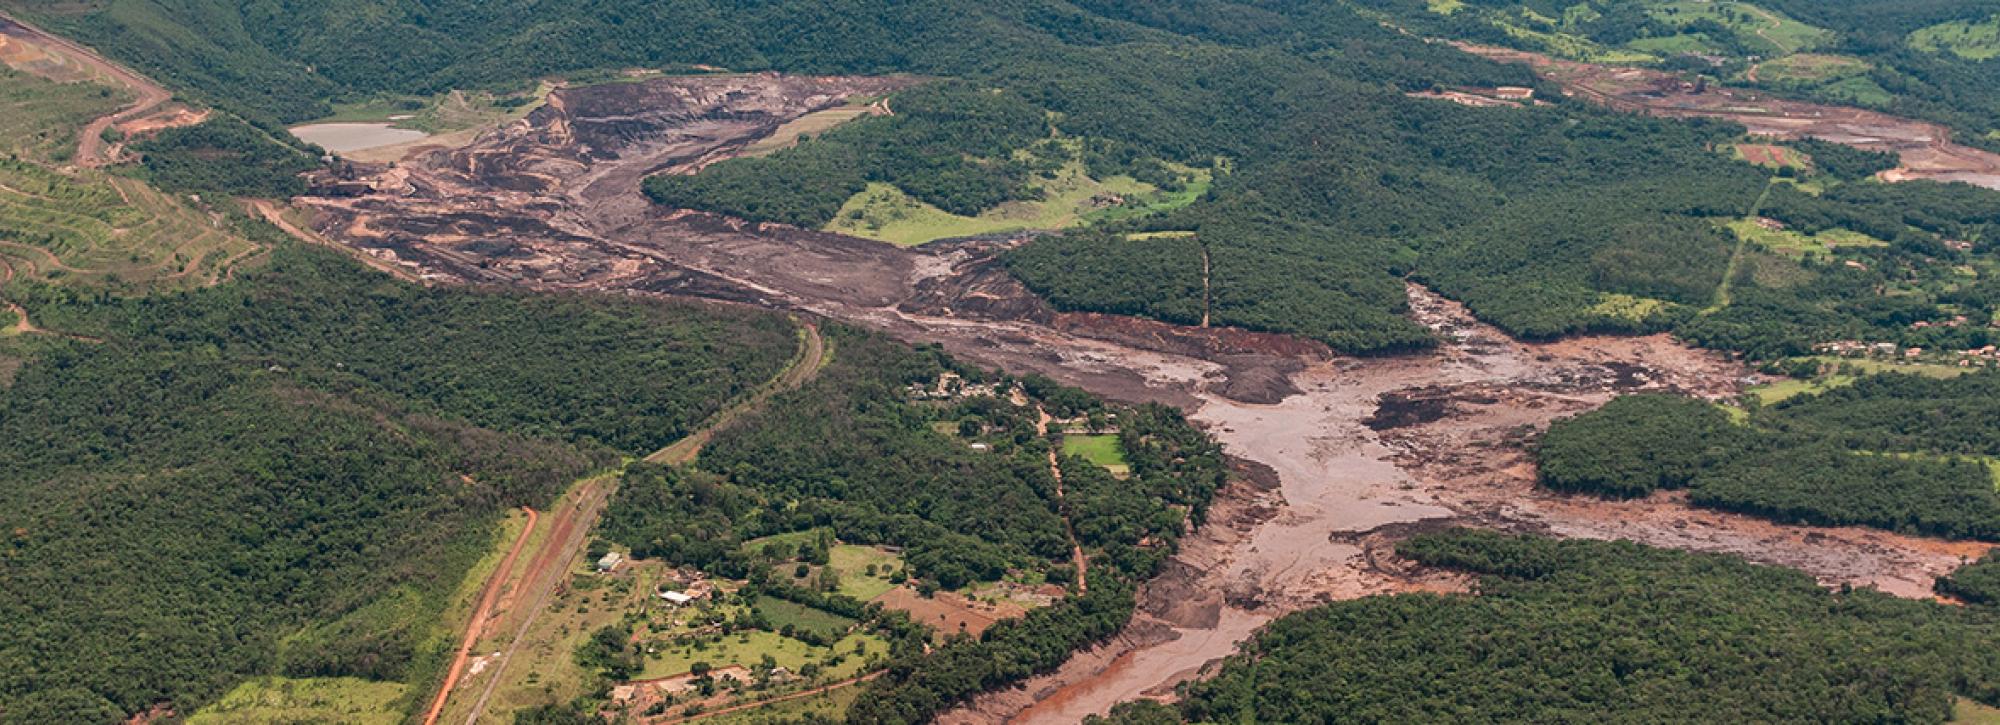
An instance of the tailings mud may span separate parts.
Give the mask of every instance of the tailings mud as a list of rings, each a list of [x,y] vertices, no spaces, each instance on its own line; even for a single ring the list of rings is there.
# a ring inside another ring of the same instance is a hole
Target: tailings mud
[[[996,256],[1022,239],[980,239],[905,249],[832,234],[651,207],[637,187],[647,173],[690,173],[734,153],[800,115],[893,88],[907,80],[759,75],[656,79],[642,83],[556,91],[545,108],[460,148],[431,152],[395,167],[363,167],[317,179],[308,199],[319,232],[372,257],[434,281],[702,296],[811,313],[942,346],[966,359],[1020,373],[1037,372],[1115,399],[1176,404],[1215,435],[1238,461],[1239,474],[1161,577],[1145,586],[1135,622],[1113,642],[1077,656],[1058,672],[948,715],[947,722],[1072,722],[1127,698],[1166,695],[1273,617],[1328,601],[1392,592],[1463,589],[1457,577],[1413,568],[1393,554],[1394,543],[1422,529],[1461,524],[1731,553],[1804,570],[1830,585],[1874,586],[1904,596],[1925,596],[1932,578],[1985,549],[1865,530],[1792,527],[1693,509],[1671,496],[1621,504],[1538,492],[1525,445],[1552,420],[1592,409],[1621,393],[1663,390],[1716,399],[1739,393],[1749,373],[1737,365],[1662,336],[1583,338],[1548,344],[1518,343],[1422,288],[1411,287],[1412,314],[1445,342],[1429,354],[1351,359],[1295,338],[1053,311],[1002,271]]]

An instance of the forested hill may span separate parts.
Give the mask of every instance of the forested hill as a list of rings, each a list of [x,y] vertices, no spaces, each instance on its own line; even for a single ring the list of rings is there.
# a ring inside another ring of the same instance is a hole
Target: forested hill
[[[163,703],[190,714],[249,676],[356,677],[419,685],[432,683],[457,639],[446,619],[466,572],[495,544],[497,523],[509,507],[544,506],[579,478],[679,437],[736,396],[767,381],[793,355],[795,334],[783,316],[681,304],[429,289],[394,282],[332,253],[278,243],[266,268],[214,289],[137,298],[17,281],[7,289],[41,325],[91,335],[91,341],[26,335],[0,337],[9,375],[0,379],[0,653],[0,723],[113,723]]]
[[[1176,711],[1148,704],[1122,705],[1111,720],[1119,723],[1202,722],[1944,722],[1951,719],[1955,694],[1994,703],[2000,672],[1985,646],[2000,624],[1991,611],[1896,599],[1873,591],[1829,592],[1799,572],[1750,564],[1729,557],[1652,549],[1625,542],[1564,541],[1459,530],[1413,538],[1398,550],[1421,563],[1480,575],[1478,596],[1398,595],[1338,603],[1279,619],[1261,632],[1209,680],[1188,685]]]

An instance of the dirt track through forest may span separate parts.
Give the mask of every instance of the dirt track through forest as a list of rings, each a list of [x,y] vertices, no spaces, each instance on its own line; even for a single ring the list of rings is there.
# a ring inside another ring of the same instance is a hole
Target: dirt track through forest
[[[533,508],[523,507],[528,521],[484,586],[476,607],[469,617],[461,643],[424,719],[424,725],[434,725],[443,710],[449,695],[463,673],[473,648],[495,609],[502,588],[512,572],[513,564],[534,531],[539,514]]]
[[[560,513],[544,546],[521,579],[521,586],[534,597],[520,618],[520,623],[496,658],[487,667],[486,683],[469,711],[465,723],[472,725],[479,721],[529,632],[585,548],[597,521],[616,491],[620,476],[615,473],[587,481],[577,497],[577,503]],[[793,360],[773,379],[748,398],[720,411],[695,432],[645,458],[650,463],[681,465],[692,461],[713,434],[780,393],[800,387],[817,375],[825,364],[826,343],[814,323],[800,323],[800,347]],[[432,710],[441,712],[447,698],[441,696]]]

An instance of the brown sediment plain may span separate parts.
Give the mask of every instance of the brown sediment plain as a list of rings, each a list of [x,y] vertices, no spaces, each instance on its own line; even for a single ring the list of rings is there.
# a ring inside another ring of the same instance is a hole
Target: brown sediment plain
[[[1533,52],[1465,43],[1452,43],[1459,49],[1494,60],[1530,64],[1538,74],[1558,83],[1569,93],[1624,111],[1679,118],[1702,117],[1725,119],[1744,125],[1751,133],[1785,139],[1809,137],[1867,149],[1897,153],[1903,165],[1882,175],[1888,181],[1919,179],[1963,182],[2000,190],[2000,154],[1953,143],[1950,130],[1941,125],[1858,108],[1784,99],[1756,91],[1712,85],[1698,90],[1673,74],[1645,68],[1609,66],[1559,59]]]
[[[1545,344],[1522,344],[1475,320],[1461,307],[1412,286],[1412,314],[1445,341],[1433,352],[1389,358],[1347,358],[1295,337],[1179,326],[1121,317],[1056,313],[1002,271],[997,256],[1020,238],[945,241],[908,249],[814,231],[652,207],[637,188],[647,173],[685,173],[736,152],[794,118],[908,81],[759,75],[676,78],[554,92],[547,106],[462,148],[434,151],[392,167],[366,167],[315,179],[315,195],[303,199],[322,234],[439,281],[703,296],[814,314],[882,330],[911,341],[939,342],[960,357],[1019,373],[1036,372],[1121,400],[1179,405],[1223,442],[1241,471],[1160,578],[1143,587],[1139,617],[1121,636],[1022,688],[991,695],[947,716],[946,722],[1071,722],[1132,697],[1164,696],[1271,618],[1330,600],[1415,590],[1452,590],[1465,584],[1453,576],[1414,569],[1393,555],[1393,543],[1422,528],[1466,524],[1730,553],[1805,570],[1829,585],[1873,586],[1903,596],[1926,596],[1932,579],[1987,548],[1864,530],[1793,527],[1690,508],[1674,496],[1619,503],[1538,492],[1525,443],[1554,418],[1586,411],[1628,391],[1674,391],[1715,399],[1735,395],[1752,378],[1740,365],[1661,336],[1580,338]]]

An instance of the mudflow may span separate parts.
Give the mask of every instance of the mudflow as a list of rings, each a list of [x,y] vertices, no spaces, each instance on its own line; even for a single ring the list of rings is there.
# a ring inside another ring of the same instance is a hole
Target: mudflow
[[[997,255],[1021,239],[951,240],[908,250],[845,236],[652,207],[638,189],[646,174],[697,172],[806,113],[904,86],[910,80],[747,75],[678,78],[556,91],[546,106],[461,148],[431,150],[392,166],[359,166],[315,178],[315,195],[300,199],[324,236],[432,281],[690,295],[810,313],[883,330],[908,340],[940,343],[959,356],[1019,373],[1036,372],[1118,399],[1179,405],[1224,442],[1240,472],[1163,576],[1143,587],[1140,614],[1123,635],[1022,688],[988,696],[946,717],[947,722],[1072,722],[1127,698],[1165,695],[1271,618],[1327,601],[1391,592],[1463,589],[1455,576],[1416,569],[1393,555],[1393,542],[1425,528],[1464,524],[1730,553],[1805,570],[1829,585],[1873,586],[1902,596],[1927,597],[1933,579],[1986,548],[1864,530],[1792,527],[1691,508],[1672,495],[1621,504],[1538,492],[1524,444],[1552,420],[1591,409],[1624,392],[1671,391],[1717,399],[1737,394],[1750,378],[1740,366],[1661,336],[1580,338],[1546,344],[1518,343],[1419,287],[1409,290],[1414,315],[1445,341],[1430,354],[1364,359],[1337,356],[1317,344],[1279,335],[1180,327],[1130,318],[1055,313],[998,268]]]

